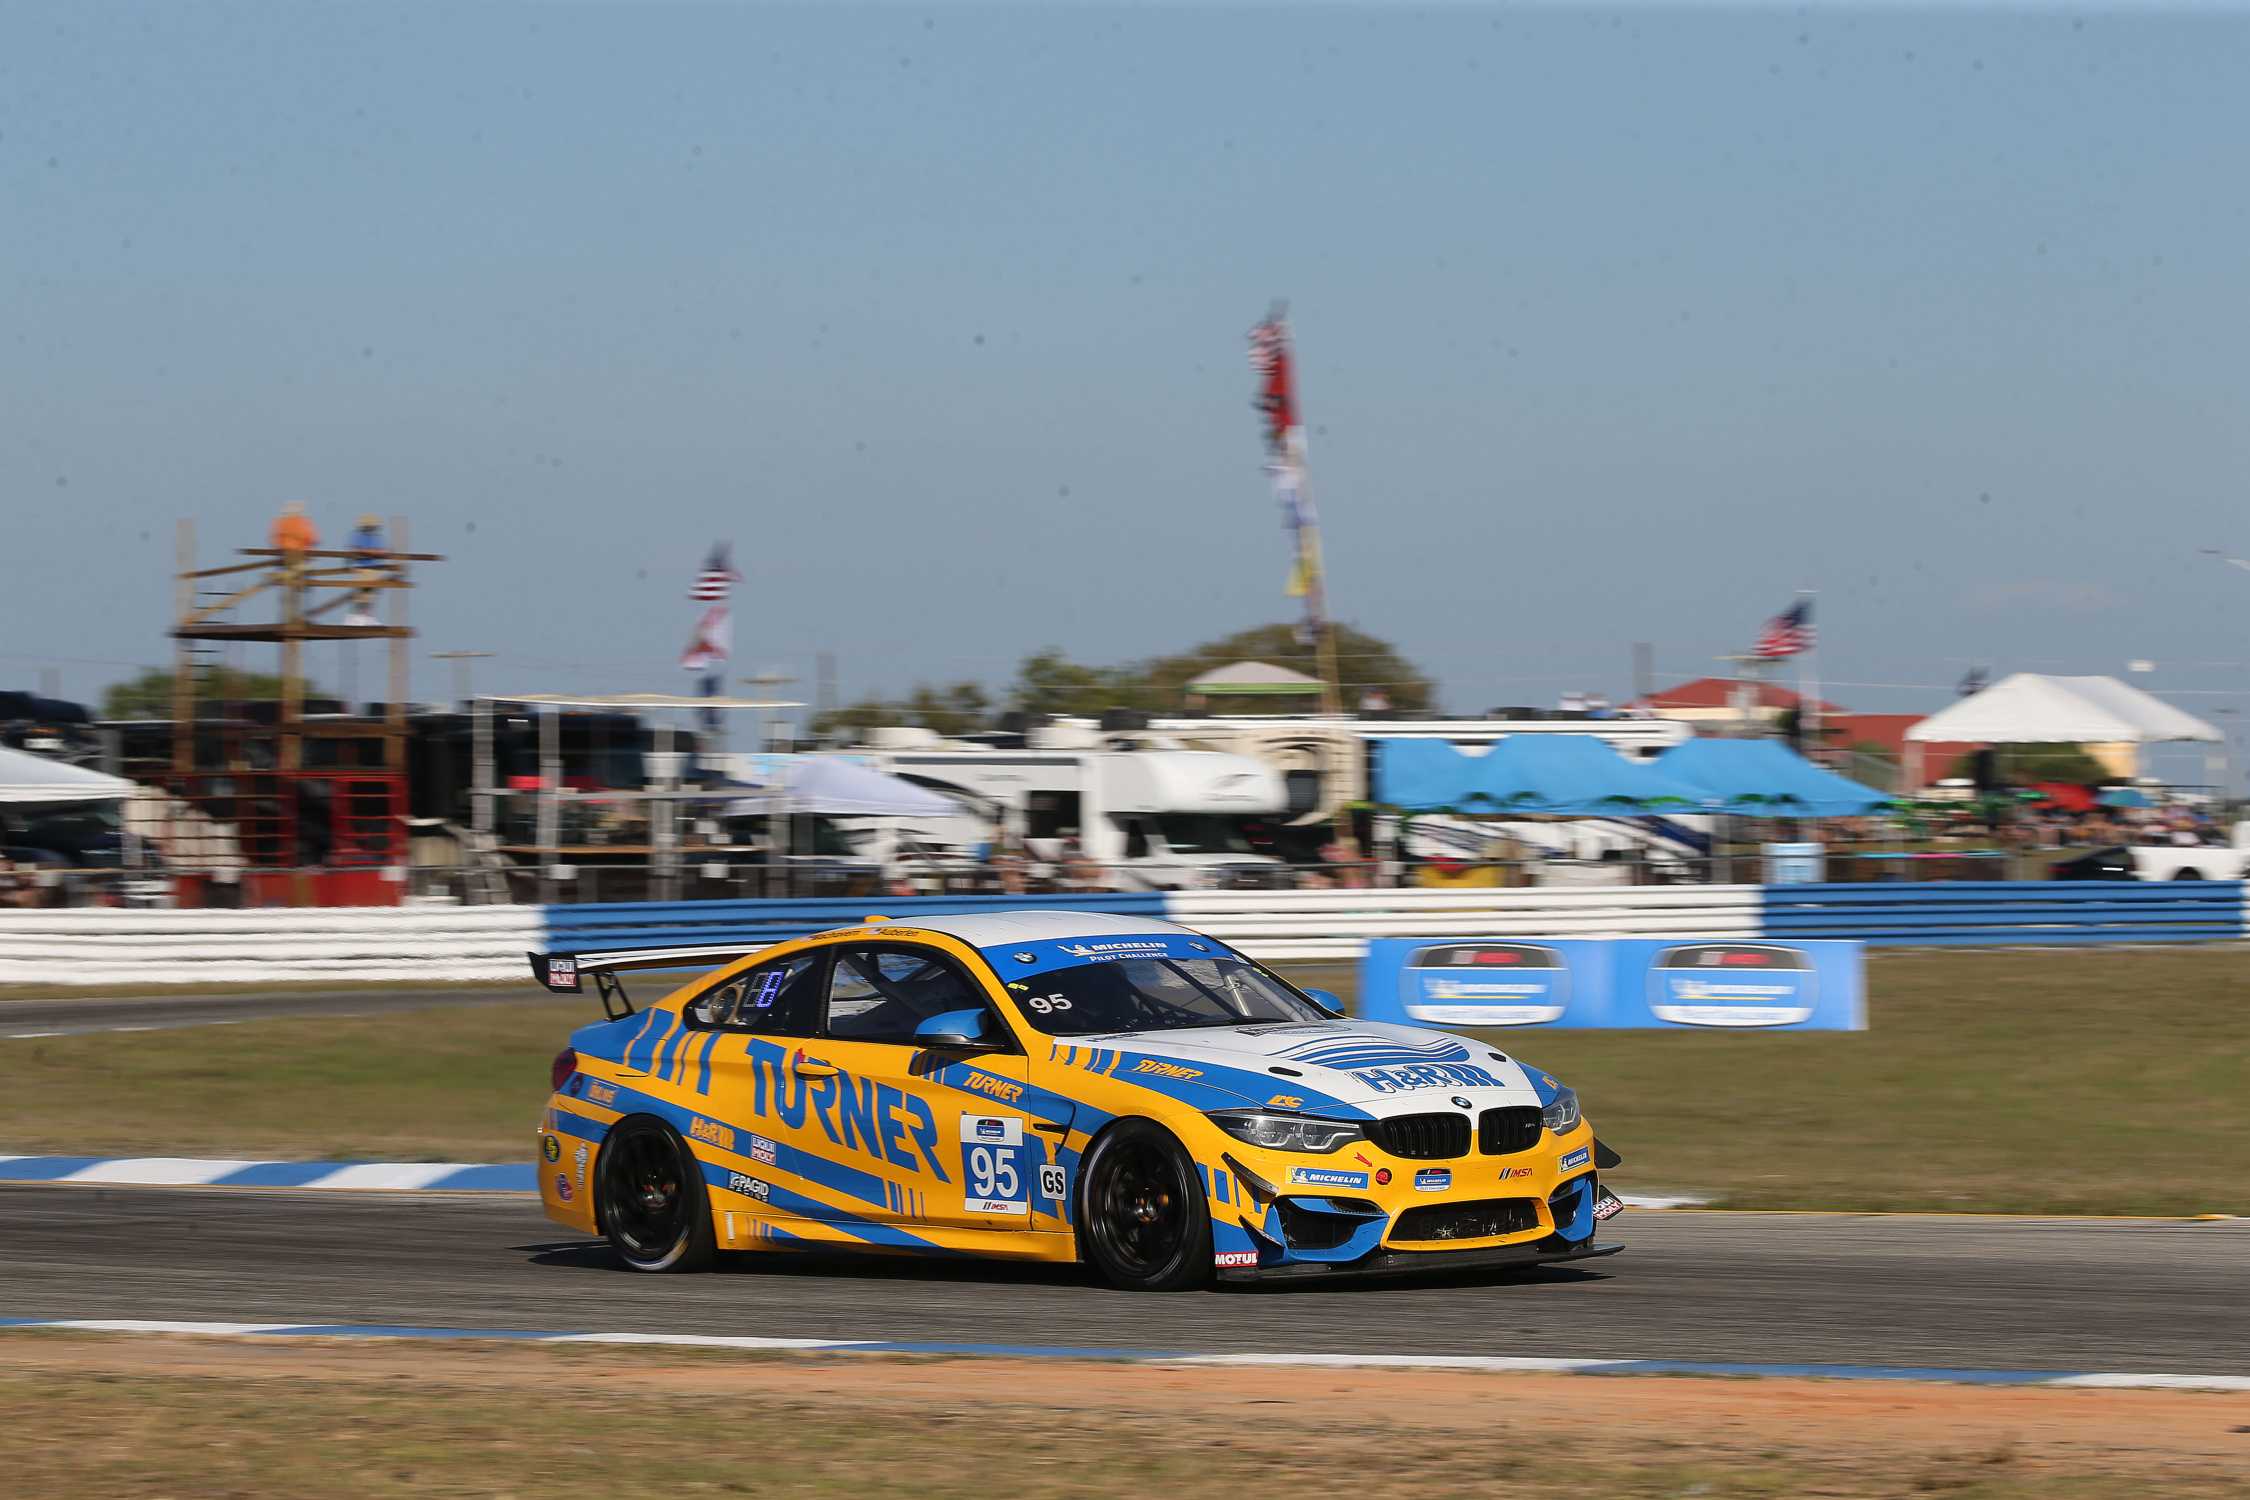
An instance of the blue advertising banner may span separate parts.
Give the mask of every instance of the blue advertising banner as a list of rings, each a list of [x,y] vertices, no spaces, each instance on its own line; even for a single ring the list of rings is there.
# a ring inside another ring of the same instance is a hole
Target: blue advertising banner
[[[1363,960],[1358,1013],[1366,1018],[1439,1028],[1500,1027],[1862,1030],[1866,1025],[1862,944],[1856,941],[1577,939],[1536,942],[1505,938],[1373,939]]]
[[[1662,1027],[1848,1030],[1866,1030],[1863,943],[1851,940],[1789,942],[1727,940],[1703,942],[1619,940],[1611,944],[1615,978],[1610,1025],[1618,1027]]]
[[[1360,1013],[1367,1017],[1442,1028],[1601,1025],[1610,1007],[1611,971],[1602,940],[1560,940],[1535,943],[1506,940],[1377,939],[1370,942],[1362,972]]]

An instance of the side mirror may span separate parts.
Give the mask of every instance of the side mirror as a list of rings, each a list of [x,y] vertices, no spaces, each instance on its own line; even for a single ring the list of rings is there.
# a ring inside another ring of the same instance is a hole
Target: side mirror
[[[974,1049],[986,1046],[985,1037],[988,1021],[987,1013],[980,1009],[969,1008],[940,1014],[926,1018],[916,1026],[915,1040],[924,1047]]]
[[[1332,992],[1317,988],[1306,988],[1304,993],[1328,1010],[1339,1016],[1344,1014],[1345,1008],[1339,997]]]

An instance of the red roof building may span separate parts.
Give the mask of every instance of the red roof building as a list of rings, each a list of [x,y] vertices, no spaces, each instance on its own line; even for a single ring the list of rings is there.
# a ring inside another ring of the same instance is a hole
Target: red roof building
[[[1677,716],[1703,718],[1733,710],[1738,690],[1747,693],[1747,703],[1762,716],[1776,716],[1800,703],[1799,693],[1775,683],[1706,677],[1693,680],[1653,694],[1635,704],[1662,718],[1676,715],[1669,711],[1687,710]],[[1818,706],[1824,718],[1842,712],[1839,706],[1821,699]]]
[[[1826,742],[1841,749],[1868,745],[1904,766],[1910,760],[1905,736],[1908,730],[1929,716],[1919,713],[1863,713],[1841,712],[1823,719]],[[1929,742],[1918,745],[1925,784],[1952,775],[1957,760],[1990,746],[1974,742]]]

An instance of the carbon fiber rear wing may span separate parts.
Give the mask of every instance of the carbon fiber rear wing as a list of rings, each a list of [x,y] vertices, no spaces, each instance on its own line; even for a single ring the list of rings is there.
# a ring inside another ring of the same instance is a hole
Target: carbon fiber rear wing
[[[591,976],[607,1017],[615,1020],[635,1013],[632,1005],[616,975],[630,970],[715,967],[763,950],[770,942],[743,945],[575,952],[526,952],[534,977],[551,992],[569,994],[584,993],[586,979]]]

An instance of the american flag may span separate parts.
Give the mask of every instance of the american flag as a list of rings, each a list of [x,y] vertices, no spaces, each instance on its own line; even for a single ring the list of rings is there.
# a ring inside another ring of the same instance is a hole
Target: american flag
[[[1815,631],[1811,619],[1811,599],[1800,597],[1792,606],[1766,623],[1753,649],[1753,656],[1760,659],[1777,659],[1789,657],[1811,649],[1815,643]]]
[[[731,543],[715,543],[689,594],[690,601],[705,603],[723,602],[728,596],[731,584],[741,579],[731,563]]]

